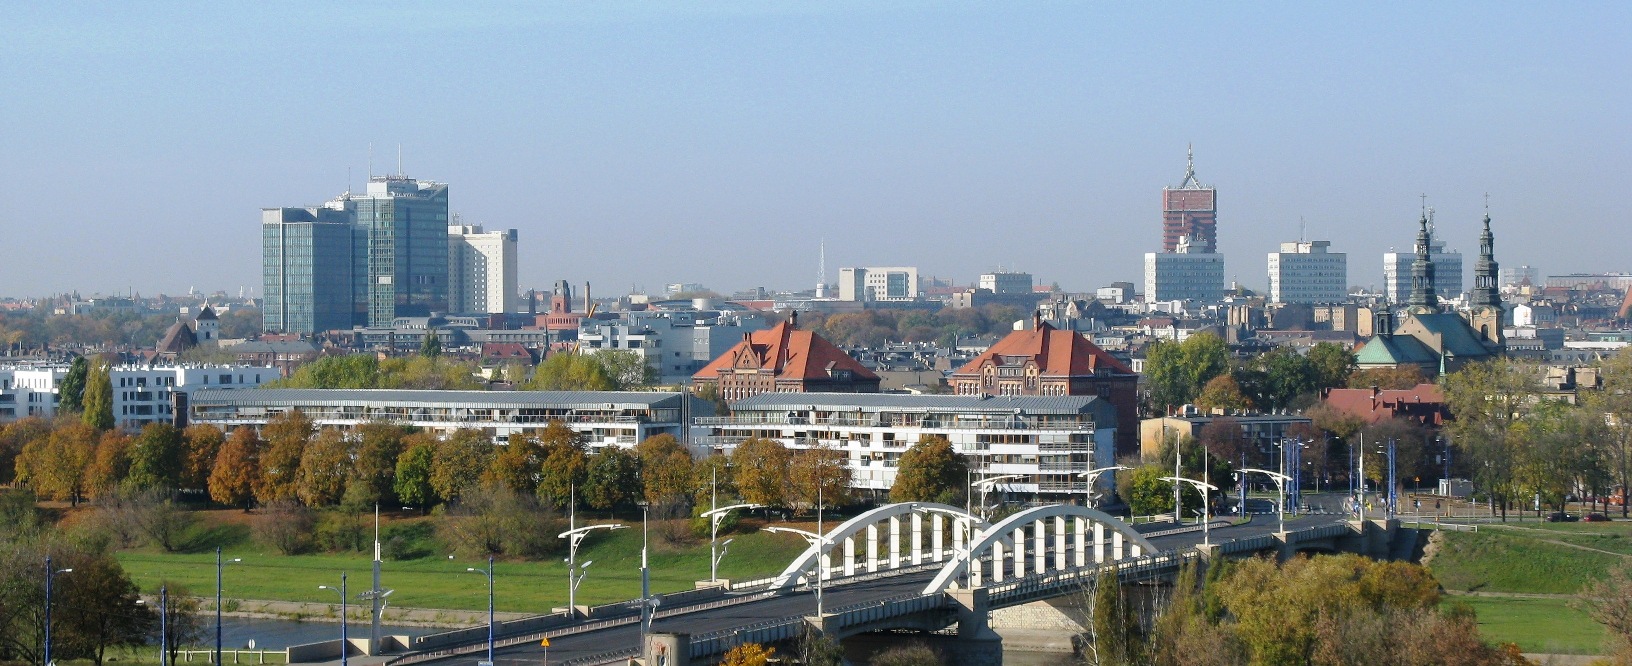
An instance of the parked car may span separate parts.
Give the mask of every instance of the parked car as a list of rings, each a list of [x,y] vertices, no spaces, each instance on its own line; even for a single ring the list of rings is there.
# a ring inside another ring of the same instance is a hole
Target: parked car
[[[1564,512],[1552,512],[1547,515],[1545,519],[1548,522],[1576,522],[1579,518]]]
[[[1582,522],[1607,522],[1611,521],[1611,518],[1602,513],[1589,513],[1582,518]]]

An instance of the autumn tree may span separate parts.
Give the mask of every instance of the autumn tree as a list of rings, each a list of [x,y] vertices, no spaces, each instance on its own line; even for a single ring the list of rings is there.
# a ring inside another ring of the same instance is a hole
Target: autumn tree
[[[208,487],[211,499],[221,504],[229,506],[241,506],[247,514],[254,491],[259,482],[259,458],[262,442],[254,430],[246,426],[237,427],[221,446],[208,481]]]
[[[456,502],[468,491],[478,483],[493,454],[492,440],[482,431],[460,429],[438,443],[432,435],[423,433],[412,435],[407,439],[410,451],[429,441],[434,450],[430,470],[429,483],[436,496],[447,502]]]
[[[778,440],[750,437],[739,444],[731,454],[732,478],[744,502],[771,507],[787,506],[792,496],[789,485],[792,454]]]
[[[101,433],[93,458],[87,470],[85,483],[87,492],[94,497],[103,497],[115,494],[128,476],[131,465],[131,437],[123,432],[114,430],[108,430]]]
[[[360,426],[352,432],[355,442],[351,473],[346,482],[348,494],[365,505],[382,504],[389,505],[397,499],[394,489],[397,463],[404,449],[405,429],[401,426],[385,422],[371,421]]]
[[[1430,383],[1419,366],[1412,364],[1397,367],[1356,369],[1349,377],[1346,383],[1348,388],[1365,389],[1376,388],[1384,390],[1407,390],[1424,383]]]
[[[801,505],[815,509],[841,505],[848,502],[853,475],[844,449],[819,443],[809,448],[795,450],[790,458],[788,487],[792,495]]]
[[[745,643],[729,650],[722,658],[721,666],[766,666],[775,655],[775,650],[756,643]]]
[[[539,436],[544,455],[537,491],[537,495],[542,503],[554,509],[566,509],[571,499],[573,488],[584,483],[587,467],[587,448],[584,436],[559,421],[551,421]]]
[[[85,424],[99,430],[110,430],[115,424],[113,413],[113,393],[108,364],[99,360],[91,364],[87,375],[84,393],[82,419]]]
[[[896,478],[890,493],[890,502],[933,502],[962,506],[968,490],[969,463],[966,457],[956,451],[948,439],[939,435],[924,435],[919,441],[904,452],[898,462]]]
[[[512,434],[506,446],[496,446],[486,470],[482,471],[481,480],[485,485],[502,487],[514,493],[528,495],[535,495],[546,451],[537,437],[530,434]]]
[[[125,481],[127,487],[137,491],[157,488],[174,490],[179,488],[185,469],[185,450],[181,431],[167,423],[150,423],[143,428],[131,445],[129,474]]]
[[[308,506],[328,506],[338,503],[342,497],[352,470],[352,444],[340,430],[325,427],[304,448],[297,470],[295,482],[295,496]]]
[[[639,466],[635,457],[620,447],[608,446],[587,458],[585,476],[579,497],[591,508],[606,510],[625,507],[636,499],[639,486]]]
[[[61,648],[60,655],[67,658],[78,657],[88,659],[96,666],[103,666],[110,647],[132,647],[144,645],[158,619],[150,608],[136,604],[140,590],[114,558],[106,554],[87,555],[65,561],[74,572],[60,579],[62,584],[54,605],[56,609],[54,636]]]
[[[562,352],[558,352],[549,356],[535,368],[532,378],[520,387],[525,390],[544,391],[604,391],[617,390],[618,386],[603,364],[595,360],[593,356]]]
[[[49,421],[37,416],[32,416],[20,419],[4,425],[0,425],[0,484],[9,484],[16,480],[18,473],[18,458],[22,452],[30,443],[46,439],[51,435],[52,427]]]
[[[200,607],[200,599],[192,594],[191,590],[184,585],[176,582],[165,580],[160,583],[161,589],[165,590],[168,598],[163,610],[165,634],[161,648],[168,653],[169,663],[174,664],[179,653],[184,646],[201,644],[206,636],[206,623]]]
[[[1594,412],[1603,415],[1606,431],[1603,448],[1608,470],[1619,488],[1621,512],[1625,518],[1632,509],[1632,473],[1632,354],[1620,353],[1612,357],[1601,366],[1602,389],[1585,395],[1585,405]]]
[[[672,435],[666,433],[649,437],[636,446],[635,453],[639,463],[641,490],[645,501],[665,514],[671,513],[684,506],[696,488],[695,463],[689,451]]]
[[[1540,391],[1538,373],[1533,364],[1504,359],[1471,363],[1444,378],[1443,389],[1447,405],[1453,417],[1445,428],[1473,472],[1476,484],[1498,504],[1503,518],[1519,491],[1516,485],[1517,473],[1523,452],[1520,442],[1511,436],[1515,424],[1522,419],[1536,401]]]
[[[39,495],[60,501],[69,501],[75,506],[86,492],[86,476],[97,449],[99,434],[95,429],[82,423],[66,422],[59,425],[48,436],[30,441],[20,453],[17,460],[17,477],[19,481],[32,487]]]
[[[225,439],[225,433],[219,428],[210,424],[195,424],[188,427],[182,431],[183,452],[183,467],[179,485],[183,488],[201,490],[207,490],[209,478],[214,466],[215,460]]]
[[[1206,383],[1195,401],[1196,406],[1206,412],[1240,413],[1252,410],[1253,401],[1243,393],[1239,384],[1233,376],[1226,374],[1217,376]]]
[[[717,504],[721,506],[737,503],[734,498],[741,498],[734,481],[734,470],[730,457],[716,453],[694,463],[693,475],[697,482],[694,491],[693,502],[695,506],[701,507],[710,506],[717,497]]]
[[[263,428],[264,446],[259,457],[259,477],[254,491],[256,500],[264,504],[277,500],[297,498],[298,471],[303,454],[315,431],[314,423],[298,409],[273,416]]]

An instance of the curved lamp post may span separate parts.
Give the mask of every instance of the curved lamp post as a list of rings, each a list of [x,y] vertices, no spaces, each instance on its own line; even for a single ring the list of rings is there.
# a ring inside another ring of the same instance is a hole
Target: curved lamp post
[[[1256,473],[1266,475],[1276,484],[1279,496],[1279,501],[1277,505],[1277,512],[1279,523],[1279,531],[1284,533],[1285,498],[1286,484],[1290,479],[1287,475],[1267,470],[1252,468],[1244,468],[1239,471],[1243,476],[1241,480],[1245,481],[1244,475],[1248,473]]]
[[[569,566],[569,597],[568,618],[576,618],[575,591],[587,575],[587,569],[593,562],[588,560],[581,566],[576,563],[576,552],[583,539],[592,531],[600,529],[612,530],[623,529],[627,526],[620,524],[600,524],[571,529],[558,535],[558,538],[569,539],[569,557],[565,560]]]
[[[226,564],[242,563],[242,558],[234,558],[223,562],[221,549],[219,546],[216,550],[216,620],[214,657],[216,666],[222,666],[222,607],[223,603],[222,594],[222,575],[223,569]]]
[[[826,576],[826,564],[823,557],[825,548],[832,545],[832,540],[824,535],[811,531],[788,527],[772,526],[766,527],[762,530],[769,533],[792,533],[803,537],[812,545],[821,544],[816,559],[817,576],[815,586],[818,618],[824,617],[823,593],[823,582]]]
[[[490,554],[487,560],[487,566],[485,570],[472,567],[467,567],[466,571],[483,574],[486,578],[488,595],[488,626],[487,649],[487,662],[491,665],[494,659],[495,633],[494,575],[493,571],[494,559]]]
[[[318,589],[337,592],[340,598],[341,632],[341,666],[349,666],[349,642],[348,623],[346,614],[347,610],[347,573],[341,572],[341,584],[339,588],[321,584]],[[489,657],[491,661],[491,652]]]
[[[1101,468],[1094,468],[1078,473],[1078,475],[1086,478],[1090,502],[1093,502],[1092,506],[1097,507],[1097,502],[1094,502],[1094,488],[1097,481],[1098,477],[1104,473],[1130,469],[1129,467],[1120,465],[1115,465]]]
[[[1195,487],[1203,497],[1203,521],[1204,545],[1210,545],[1210,500],[1209,491],[1219,491],[1216,486],[1197,480],[1181,477],[1162,477],[1161,480],[1177,483],[1181,482],[1189,484]]]
[[[719,526],[732,510],[746,510],[760,508],[764,505],[744,503],[722,507],[712,508],[700,515],[709,519],[711,528],[711,538],[710,542],[711,552],[710,582],[716,582],[718,565],[725,555],[720,549],[723,544],[717,545],[717,534]]]
[[[981,496],[981,509],[980,516],[984,521],[986,518],[985,496],[996,485],[1001,481],[1024,478],[1026,475],[1018,474],[1007,474],[974,481],[969,485],[972,490],[979,489]]]

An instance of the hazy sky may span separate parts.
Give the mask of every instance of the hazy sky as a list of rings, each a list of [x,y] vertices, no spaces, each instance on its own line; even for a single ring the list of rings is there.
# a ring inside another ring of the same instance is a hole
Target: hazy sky
[[[1382,251],[1410,245],[1424,192],[1451,247],[1473,254],[1484,193],[1490,192],[1500,262],[1552,271],[1632,271],[1625,192],[1632,141],[1632,3],[880,3],[876,2],[616,3],[237,3],[5,3],[0,46],[0,295],[237,288],[260,285],[259,208],[316,204],[364,181],[372,142],[375,172],[395,171],[398,143],[407,175],[450,183],[453,209],[468,222],[521,230],[522,287],[593,280],[598,295],[686,280],[718,289],[808,287],[816,280],[818,240],[826,238],[829,279],[844,265],[910,265],[966,283],[1000,265],[1078,290],[1140,277],[1142,253],[1160,248],[1160,189],[1182,178],[1186,143],[1194,143],[1199,178],[1219,189],[1219,235],[1229,274],[1254,287],[1267,283],[1265,254],[1307,222],[1308,235],[1349,253],[1351,284],[1380,283]]]

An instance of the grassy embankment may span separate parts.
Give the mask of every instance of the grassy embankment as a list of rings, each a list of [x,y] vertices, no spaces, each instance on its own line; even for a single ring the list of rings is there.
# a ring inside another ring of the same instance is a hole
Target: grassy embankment
[[[215,589],[214,545],[222,546],[224,559],[242,558],[243,562],[228,565],[223,576],[225,598],[329,603],[333,593],[316,589],[321,585],[338,586],[341,572],[347,573],[351,591],[367,590],[371,577],[371,551],[286,556],[251,539],[247,526],[232,523],[228,512],[207,512],[198,530],[209,533],[192,552],[168,553],[150,549],[125,550],[116,555],[143,590],[155,590],[162,579],[186,585],[194,595],[211,595]],[[485,562],[447,559],[447,550],[425,531],[417,559],[383,562],[383,586],[394,589],[392,607],[477,610],[486,608],[486,585],[482,576],[466,572],[466,567],[485,567]],[[578,593],[578,603],[593,605],[639,597],[641,536],[638,521],[627,529],[595,533],[583,542],[578,554],[579,562],[594,561]],[[541,613],[566,604],[566,564],[559,556],[540,561],[501,560],[495,564],[496,606],[500,612]],[[721,578],[754,579],[777,574],[806,546],[800,537],[759,532],[746,520],[721,564]],[[653,531],[649,558],[653,591],[661,593],[689,589],[708,576],[709,547],[706,538],[679,545],[663,543]],[[427,519],[410,518],[391,521],[399,527]]]
[[[1447,602],[1466,602],[1477,611],[1481,632],[1489,640],[1515,643],[1528,652],[1579,654],[1602,653],[1605,635],[1603,628],[1569,602],[1586,583],[1603,578],[1612,567],[1632,564],[1632,531],[1625,522],[1604,523],[1527,523],[1521,526],[1481,525],[1478,533],[1444,532],[1442,546],[1428,565],[1438,580],[1452,594]]]

